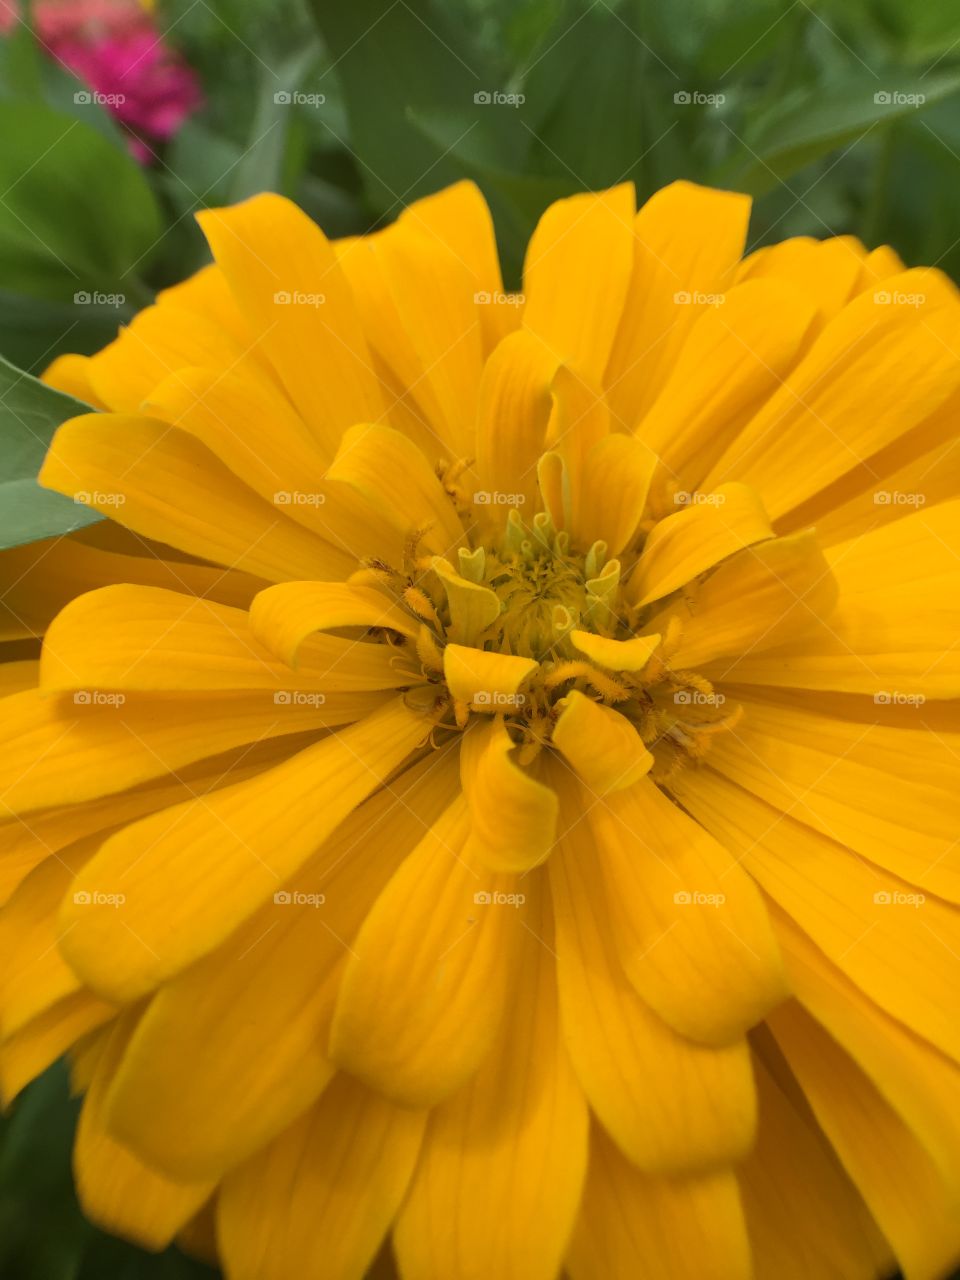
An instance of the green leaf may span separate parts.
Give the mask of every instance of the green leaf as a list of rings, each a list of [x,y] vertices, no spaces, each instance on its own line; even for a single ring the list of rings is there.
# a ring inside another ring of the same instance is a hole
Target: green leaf
[[[79,305],[73,302],[56,302],[0,290],[0,355],[27,372],[38,374],[57,356],[66,352],[91,354],[116,338],[119,326],[128,322],[134,313],[130,306]]]
[[[36,478],[57,427],[68,418],[93,411],[88,406],[49,387],[0,358],[0,550],[52,536],[68,533],[102,519],[99,513],[80,503],[40,487]]]
[[[532,111],[538,114],[541,102],[546,106],[533,137],[527,169],[540,174],[566,175],[579,188],[596,189],[621,181],[640,180],[641,158],[647,142],[652,143],[665,129],[651,116],[655,103],[644,102],[644,80],[668,75],[625,12],[624,17],[601,5],[576,24],[565,18],[555,39],[524,81],[523,90]],[[669,91],[665,81],[662,86],[662,105],[671,101],[674,83],[671,76]]]
[[[474,95],[502,88],[463,26],[458,27],[445,10],[424,0],[406,0],[386,7],[381,0],[353,0],[348,4],[333,4],[326,0],[311,0],[317,23],[333,58],[334,73],[340,83],[349,118],[351,148],[358,159],[368,196],[376,211],[397,213],[403,204],[451,183],[459,176],[455,164],[437,151],[412,121],[411,112],[435,110],[462,112],[474,106]],[[480,105],[469,127],[483,129],[499,136],[506,157],[513,142],[505,112]],[[323,93],[325,80],[322,76],[316,88]]]
[[[745,147],[715,175],[715,180],[758,195],[819,159],[869,132],[879,135],[897,121],[915,116],[917,112],[960,91],[960,71],[949,71],[920,78],[891,70],[880,79],[864,77],[836,89],[817,87],[790,94],[779,111],[769,113],[758,130],[747,134]]]
[[[486,135],[465,130],[465,116],[437,111],[411,112],[411,120],[434,145],[438,154],[445,153],[455,168],[454,178],[468,177],[477,182],[489,204],[494,220],[505,282],[508,288],[519,287],[524,253],[538,219],[549,204],[579,189],[579,184],[566,171],[552,177],[516,172],[498,166],[495,150]]]
[[[143,172],[124,148],[112,144],[88,124],[35,104],[2,102],[0,106],[0,189],[5,193],[0,206],[0,276],[6,289],[64,301],[76,292],[133,293],[137,273],[163,232],[159,208]]]
[[[249,145],[232,173],[230,184],[230,201],[239,201],[259,192],[272,191],[287,193],[293,189],[304,164],[303,129],[297,102],[307,71],[316,60],[318,49],[314,42],[276,68],[262,68]]]

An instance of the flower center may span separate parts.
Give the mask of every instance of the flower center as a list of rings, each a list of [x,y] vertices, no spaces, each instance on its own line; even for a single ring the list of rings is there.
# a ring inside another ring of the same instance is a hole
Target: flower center
[[[398,662],[411,672],[410,701],[437,719],[434,742],[446,731],[462,731],[471,715],[500,714],[526,762],[551,743],[553,729],[569,695],[576,690],[622,715],[634,727],[657,761],[653,777],[664,777],[680,765],[705,753],[712,735],[731,726],[739,713],[697,673],[672,668],[668,657],[676,636],[643,633],[643,618],[625,600],[621,563],[606,558],[607,544],[598,541],[584,553],[571,547],[567,532],[555,529],[548,513],[540,512],[527,523],[512,509],[501,533],[451,558],[421,554],[422,532],[410,534],[400,568],[381,561],[368,562],[360,578],[385,587],[420,624],[416,643],[399,644]],[[459,688],[450,673],[451,646],[476,652],[472,665],[480,674],[469,692]],[[504,682],[496,654],[513,663],[529,659],[522,679]]]

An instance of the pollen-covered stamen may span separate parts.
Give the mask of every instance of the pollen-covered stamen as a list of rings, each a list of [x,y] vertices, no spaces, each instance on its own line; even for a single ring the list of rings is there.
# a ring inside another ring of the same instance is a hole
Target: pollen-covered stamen
[[[539,512],[528,523],[513,509],[495,538],[444,556],[422,552],[429,529],[414,529],[406,539],[399,567],[368,560],[360,575],[384,589],[417,623],[416,638],[402,645],[396,661],[410,671],[411,686],[419,685],[418,704],[438,718],[437,741],[444,731],[461,732],[472,716],[500,715],[524,765],[553,743],[553,731],[574,695],[585,697],[619,715],[653,755],[653,777],[668,776],[682,763],[704,756],[714,735],[733,726],[738,714],[699,672],[672,665],[672,654],[681,652],[684,624],[660,604],[655,625],[650,627],[651,608],[638,609],[625,598],[621,562],[607,559],[605,543],[596,541],[585,553],[573,547],[567,531],[555,529],[548,512]],[[467,462],[437,467],[445,488],[454,502]],[[498,662],[527,664],[520,682],[503,684]],[[456,654],[457,679],[451,680],[451,656]],[[478,656],[466,665],[466,681],[461,668],[470,652]]]

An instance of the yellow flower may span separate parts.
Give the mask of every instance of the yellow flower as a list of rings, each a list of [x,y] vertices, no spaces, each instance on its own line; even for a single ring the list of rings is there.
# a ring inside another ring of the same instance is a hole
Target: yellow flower
[[[747,199],[677,182],[635,212],[632,187],[573,197],[548,209],[530,243],[521,295],[504,294],[487,207],[469,183],[414,204],[386,232],[333,244],[291,203],[272,195],[201,216],[216,264],[165,294],[99,355],[58,360],[47,379],[102,410],[62,425],[43,468],[42,483],[95,505],[121,525],[64,545],[17,553],[39,587],[32,630],[47,628],[40,659],[9,664],[2,741],[5,978],[0,1072],[7,1097],[68,1048],[84,1101],[74,1157],[80,1197],[93,1220],[151,1246],[213,1238],[229,1280],[360,1280],[389,1237],[404,1280],[779,1280],[942,1277],[960,1255],[959,645],[960,303],[949,281],[847,238],[791,241],[744,256]],[[43,555],[59,566],[44,597]]]

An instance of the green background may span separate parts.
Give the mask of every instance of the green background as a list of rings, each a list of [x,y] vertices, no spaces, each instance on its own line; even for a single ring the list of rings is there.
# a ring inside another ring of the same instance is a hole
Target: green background
[[[21,24],[0,46],[0,356],[35,373],[61,351],[95,351],[160,288],[187,275],[206,259],[193,212],[271,188],[294,197],[333,235],[362,233],[387,223],[409,201],[466,175],[477,180],[492,206],[509,288],[518,286],[524,245],[544,205],[563,195],[631,179],[642,198],[676,177],[739,189],[756,196],[752,246],[796,235],[858,234],[869,246],[890,242],[909,265],[935,264],[960,277],[960,7],[952,0],[674,0],[643,3],[566,0],[239,0],[168,0],[157,7],[159,26],[200,75],[206,104],[144,170],[133,161],[117,124],[99,108],[74,102],[78,85]],[[155,1258],[101,1235],[82,1220],[70,1190],[69,1147],[75,1111],[59,1068],[26,1090],[0,1126],[0,1280],[185,1280],[214,1274],[172,1251]],[[28,410],[37,441],[63,417],[62,403],[0,368],[3,397],[18,413],[0,412],[9,475],[0,468],[0,486],[30,486],[38,460],[16,435]],[[42,513],[44,533],[62,531],[83,518],[67,501]],[[91,305],[82,294],[122,295],[123,300]],[[27,521],[8,540],[39,536]]]

